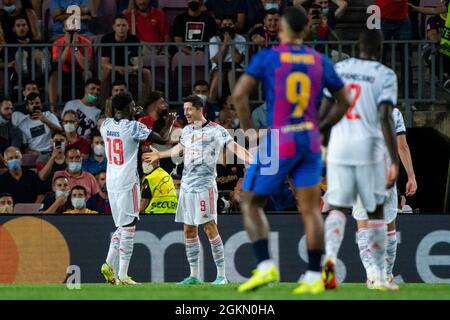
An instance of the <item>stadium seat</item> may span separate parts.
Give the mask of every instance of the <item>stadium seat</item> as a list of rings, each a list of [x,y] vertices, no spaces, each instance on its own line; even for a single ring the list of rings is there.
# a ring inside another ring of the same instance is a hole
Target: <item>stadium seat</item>
[[[28,214],[39,213],[39,209],[41,208],[42,204],[38,203],[18,203],[14,206],[14,210],[13,213],[16,214]]]
[[[97,18],[93,20],[90,28],[93,33],[98,34],[102,34],[109,33],[113,31],[112,26],[114,17],[115,17],[117,9],[117,5],[116,0],[102,0],[100,6],[98,10],[98,14]]]
[[[196,54],[194,55],[193,60],[191,55],[186,55],[180,52],[175,54],[172,60],[172,71],[174,82],[173,80],[174,87],[178,87],[180,81],[182,87],[183,95],[189,94],[192,88],[193,83],[192,80],[192,71],[194,74],[194,82],[198,80],[205,80],[205,65],[205,61],[208,61],[204,53]],[[181,67],[181,79],[179,79],[179,67]],[[207,62],[206,69],[210,65]]]
[[[160,7],[164,12],[165,13],[171,27],[173,26],[173,23],[176,16],[183,13],[187,10],[187,4],[185,0],[161,0],[159,1]]]
[[[36,165],[36,161],[38,157],[38,155],[32,154],[23,154],[22,157],[22,166],[25,167],[30,168],[34,168]]]

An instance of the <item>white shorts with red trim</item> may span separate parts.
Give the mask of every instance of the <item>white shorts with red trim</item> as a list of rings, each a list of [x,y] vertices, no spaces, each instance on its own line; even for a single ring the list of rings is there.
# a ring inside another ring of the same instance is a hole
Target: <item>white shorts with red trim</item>
[[[116,227],[122,227],[131,224],[135,218],[139,219],[140,197],[140,189],[138,184],[135,184],[130,190],[119,192],[109,192],[108,196],[111,208],[112,216]]]
[[[388,190],[388,197],[384,205],[384,219],[388,225],[397,218],[398,208],[397,190],[396,185]],[[352,215],[357,220],[368,220],[367,212],[364,207],[359,196],[358,197],[357,202],[353,208]]]
[[[213,220],[217,223],[217,208],[218,192],[216,188],[210,188],[202,192],[194,193],[185,192],[181,189],[180,191],[176,213],[175,222],[179,222],[188,225],[196,226],[201,225]]]

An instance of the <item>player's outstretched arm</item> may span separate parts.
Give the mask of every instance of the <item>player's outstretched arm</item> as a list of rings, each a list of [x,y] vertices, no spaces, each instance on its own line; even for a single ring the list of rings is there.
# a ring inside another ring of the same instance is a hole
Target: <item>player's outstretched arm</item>
[[[411,156],[409,147],[407,142],[406,135],[403,134],[398,136],[397,137],[398,152],[401,161],[407,173],[408,179],[406,187],[406,192],[404,193],[408,196],[411,196],[415,194],[417,189],[417,184]]]
[[[253,127],[251,118],[251,114],[249,105],[248,101],[248,97],[252,91],[256,86],[258,82],[255,78],[247,74],[243,74],[239,79],[234,89],[232,96],[232,100],[240,122],[240,126],[244,131],[249,129]]]
[[[150,147],[152,150],[152,152],[147,152],[142,154],[142,160],[145,162],[152,162],[158,160],[162,158],[176,157],[180,155],[180,154],[184,149],[184,148],[179,142],[178,144],[171,148],[171,149],[164,151],[158,151],[154,148]]]
[[[392,164],[388,171],[387,183],[386,188],[390,188],[394,185],[398,175],[399,161],[398,156],[396,139],[392,114],[393,107],[391,103],[382,103],[379,107],[380,118],[381,126],[383,134],[390,157],[392,161]]]
[[[326,132],[331,129],[331,127],[341,120],[341,119],[346,113],[351,103],[348,97],[347,90],[343,87],[338,90],[333,92],[332,94],[337,101],[337,106],[333,108],[329,108],[329,110],[325,115],[321,115],[321,119],[319,123],[319,128],[321,132]]]
[[[157,133],[155,131],[151,131],[146,140],[148,142],[150,142],[163,145],[168,143],[168,140],[167,140],[163,138]]]
[[[250,152],[240,145],[234,141],[229,143],[228,142],[227,149],[230,150],[232,152],[247,165],[253,162],[253,157]]]

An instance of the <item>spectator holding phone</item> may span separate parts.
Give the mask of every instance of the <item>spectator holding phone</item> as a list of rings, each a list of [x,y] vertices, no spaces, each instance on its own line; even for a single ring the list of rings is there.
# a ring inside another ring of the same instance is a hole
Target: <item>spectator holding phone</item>
[[[56,116],[49,111],[42,111],[42,105],[40,96],[35,93],[31,93],[26,98],[26,106],[27,114],[20,112],[14,112],[12,116],[12,123],[20,129],[24,137],[25,144],[26,144],[25,153],[46,154],[50,153],[52,148],[52,141],[51,137],[53,132],[61,132],[61,127]]]

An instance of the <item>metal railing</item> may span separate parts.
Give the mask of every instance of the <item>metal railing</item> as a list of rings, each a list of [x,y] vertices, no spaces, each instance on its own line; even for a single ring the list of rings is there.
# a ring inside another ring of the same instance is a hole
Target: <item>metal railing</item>
[[[91,76],[102,78],[103,68],[101,61],[102,53],[105,47],[111,47],[111,59],[112,69],[110,81],[115,81],[119,74],[114,70],[117,59],[116,49],[124,47],[124,61],[130,61],[129,49],[136,47],[138,52],[137,75],[132,75],[126,67],[123,79],[129,85],[132,77],[134,78],[136,96],[141,100],[143,96],[142,68],[150,69],[151,81],[150,90],[162,90],[170,104],[181,104],[183,96],[190,93],[192,84],[197,80],[202,79],[210,82],[212,73],[208,47],[215,44],[207,42],[193,43],[131,43],[105,44],[99,43],[70,45],[60,44],[30,44],[26,45],[8,44],[1,46],[0,56],[3,61],[8,61],[9,50],[17,50],[15,57],[21,61],[26,51],[29,51],[28,60],[35,62],[39,51],[47,60],[42,71],[37,63],[30,63],[27,77],[23,63],[18,63],[13,73],[11,69],[3,70],[2,88],[5,93],[11,93],[14,87],[18,88],[18,102],[22,104],[21,90],[25,77],[41,81],[45,94],[45,103],[61,105],[68,100],[77,98],[77,86],[82,88],[84,80]],[[411,126],[412,121],[411,106],[418,104],[429,104],[446,100],[439,88],[443,81],[444,71],[450,73],[450,70],[444,70],[443,56],[438,53],[437,44],[425,41],[385,41],[384,46],[383,62],[397,72],[399,83],[399,104],[403,104],[407,125]],[[306,44],[320,50],[335,62],[357,54],[357,41],[341,41],[339,42],[315,42]],[[63,65],[60,58],[54,59],[55,63],[50,63],[52,47],[56,47],[58,57],[61,57],[65,46],[80,48],[92,48],[92,57],[83,54],[83,64],[76,62],[75,51],[70,49],[71,58],[70,71],[63,76]],[[231,80],[233,84],[238,76],[237,70],[239,66],[231,54],[231,63],[224,63],[219,49],[218,71],[225,71],[224,66],[231,67]],[[252,42],[238,43],[245,46],[244,57],[241,64],[244,68],[258,48]],[[228,79],[223,72],[218,72],[218,96],[222,95],[223,82]],[[262,103],[264,94],[260,85],[258,93],[251,97],[251,103]],[[185,46],[193,49],[189,56],[179,50]],[[56,92],[56,101],[50,101],[49,91]],[[428,58],[422,58],[426,47],[430,53]],[[203,46],[204,54],[193,51]],[[55,89],[55,76],[57,79]]]

